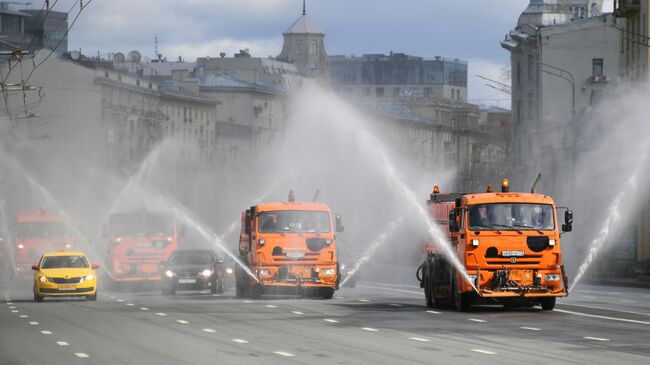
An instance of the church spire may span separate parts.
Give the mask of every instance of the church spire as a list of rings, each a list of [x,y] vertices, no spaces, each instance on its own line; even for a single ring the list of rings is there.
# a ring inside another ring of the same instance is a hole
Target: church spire
[[[302,15],[306,15],[306,0],[303,0],[303,8]]]

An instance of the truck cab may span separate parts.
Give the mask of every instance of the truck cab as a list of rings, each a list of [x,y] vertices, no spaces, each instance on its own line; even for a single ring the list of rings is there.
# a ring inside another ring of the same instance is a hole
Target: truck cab
[[[61,216],[49,212],[45,209],[41,209],[35,213],[25,214],[21,214],[16,217],[13,248],[16,274],[17,278],[29,278],[32,276],[31,265],[38,261],[41,256],[46,252],[54,251],[64,249],[68,250],[73,248],[75,244],[75,238],[67,224]]]
[[[258,298],[263,294],[276,292],[280,293],[303,294],[312,293],[327,299],[331,298],[338,287],[340,276],[335,233],[343,230],[340,217],[333,215],[327,204],[288,201],[290,202],[265,203],[254,206],[242,213],[242,226],[239,245],[239,252],[242,260],[256,277],[253,278],[240,268],[236,271],[236,288],[238,296],[248,295]]]
[[[169,257],[178,247],[178,234],[174,219],[167,214],[140,209],[134,211],[111,214],[108,223],[104,226],[103,233],[108,240],[107,268],[113,281],[120,282],[156,281],[161,280],[160,263],[167,261]]]
[[[447,260],[430,247],[426,249],[428,258],[421,267],[421,284],[424,288],[428,306],[439,306],[445,303],[452,304],[460,310],[467,310],[472,303],[490,303],[499,302],[508,306],[527,305],[540,305],[545,310],[553,310],[556,298],[568,295],[567,281],[562,260],[561,234],[572,230],[573,213],[565,208],[564,224],[559,223],[558,208],[550,196],[533,193],[509,192],[507,180],[504,180],[501,193],[492,192],[490,187],[486,193],[441,195],[433,194],[429,203],[433,215],[443,221],[447,212],[451,244],[468,277],[451,266]]]

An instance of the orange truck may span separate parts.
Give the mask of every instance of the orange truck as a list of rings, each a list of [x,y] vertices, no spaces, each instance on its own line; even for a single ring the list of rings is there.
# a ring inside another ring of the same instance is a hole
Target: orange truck
[[[115,283],[130,282],[157,281],[161,280],[160,263],[167,261],[169,257],[178,247],[178,233],[174,218],[164,213],[148,211],[143,209],[127,212],[110,214],[109,221],[103,228],[103,236],[109,240],[106,265],[111,281]]]
[[[276,293],[295,293],[312,295],[330,299],[338,287],[340,276],[336,242],[336,232],[343,232],[340,215],[333,215],[328,205],[319,203],[303,202],[295,202],[291,193],[288,202],[265,203],[254,206],[242,213],[242,225],[239,246],[239,252],[241,259],[255,278],[251,277],[244,269],[238,267],[236,271],[236,292],[239,297],[248,296],[259,299],[263,294]]]
[[[21,278],[31,278],[33,275],[31,268],[33,264],[38,262],[43,253],[57,250],[74,248],[75,242],[75,238],[64,219],[59,215],[48,212],[43,208],[34,213],[26,214],[20,214],[16,217],[13,247],[16,277]]]
[[[568,296],[567,279],[562,261],[561,234],[572,230],[573,212],[566,208],[558,208],[550,196],[534,193],[535,189],[530,193],[509,192],[509,183],[506,178],[502,183],[502,193],[494,192],[489,185],[486,193],[465,193],[440,194],[437,185],[427,204],[432,218],[440,225],[448,228],[450,240],[454,253],[466,272],[471,283],[450,263],[448,259],[430,244],[423,246],[427,258],[418,269],[417,276],[424,291],[427,306],[434,307],[452,306],[461,311],[467,311],[472,304],[502,304],[506,306],[528,306],[541,305],[543,310],[552,310],[558,297]],[[565,209],[564,222],[560,229],[558,222],[558,209]]]

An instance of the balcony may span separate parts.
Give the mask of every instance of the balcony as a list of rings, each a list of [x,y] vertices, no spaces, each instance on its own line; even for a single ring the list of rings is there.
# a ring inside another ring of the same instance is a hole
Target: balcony
[[[614,15],[618,17],[629,17],[636,14],[640,11],[640,0],[614,0]]]

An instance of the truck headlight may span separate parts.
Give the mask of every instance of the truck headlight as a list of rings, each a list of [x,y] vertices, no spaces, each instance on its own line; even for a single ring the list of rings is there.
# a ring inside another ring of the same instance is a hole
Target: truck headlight
[[[545,277],[545,279],[547,282],[552,281],[560,281],[560,275],[558,274],[546,274]]]
[[[320,271],[322,275],[334,275],[335,273],[335,269],[323,269]]]
[[[201,276],[208,277],[212,275],[213,273],[213,271],[209,269],[206,269],[201,272]]]
[[[553,247],[554,245],[555,247],[556,241],[555,239],[554,239],[550,239],[549,242],[549,246]]]
[[[471,241],[473,246],[476,247],[480,246],[479,245],[479,239],[472,239],[472,241]]]
[[[18,244],[18,249],[24,249],[24,245],[22,244]]]
[[[271,274],[270,270],[266,269],[260,269],[262,270],[258,270],[258,274],[261,276],[267,276]]]
[[[44,282],[48,279],[47,278],[43,276],[40,276],[39,279],[39,281]]]
[[[259,243],[260,246],[264,246],[265,244],[265,239],[261,239],[260,238]]]
[[[229,274],[233,274],[233,269],[231,268],[226,268],[226,273]]]
[[[72,247],[72,245],[71,244],[67,244],[64,246],[68,249]]]
[[[165,273],[166,276],[170,278],[171,278],[175,275],[174,272],[173,272],[170,270],[166,270]]]

